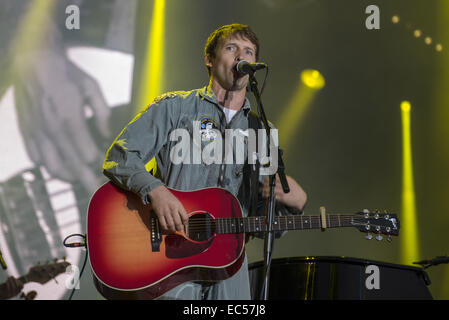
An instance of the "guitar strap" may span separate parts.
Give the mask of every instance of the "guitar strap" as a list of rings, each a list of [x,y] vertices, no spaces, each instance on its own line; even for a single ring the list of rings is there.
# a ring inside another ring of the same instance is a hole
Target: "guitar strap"
[[[257,216],[257,206],[259,190],[259,181],[260,163],[257,155],[250,154],[248,149],[248,160],[245,165],[244,172],[244,178],[249,178],[249,191],[250,201],[248,211],[249,216]],[[257,113],[250,109],[248,116],[248,128],[254,130],[256,139],[256,147],[258,147],[258,129],[262,129],[261,123]],[[253,157],[252,159],[255,159],[255,163],[251,164],[249,160],[252,158],[249,157]]]

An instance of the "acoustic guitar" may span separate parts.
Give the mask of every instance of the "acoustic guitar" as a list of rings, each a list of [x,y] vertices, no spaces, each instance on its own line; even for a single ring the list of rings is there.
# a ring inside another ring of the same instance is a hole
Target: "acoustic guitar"
[[[180,284],[189,281],[201,280],[216,281],[229,278],[239,270],[244,258],[245,234],[267,231],[265,217],[243,217],[240,203],[234,195],[222,188],[209,188],[193,191],[181,191],[169,189],[182,203],[189,216],[189,220],[183,231],[172,234],[164,234],[150,205],[143,205],[140,197],[109,182],[99,188],[92,197],[88,208],[87,231],[87,245],[96,288],[106,299],[154,299]],[[399,220],[395,214],[379,213],[365,211],[352,214],[330,214],[281,216],[274,218],[273,231],[352,227],[369,234],[369,239],[374,233],[379,241],[384,233],[388,239],[399,234]]]

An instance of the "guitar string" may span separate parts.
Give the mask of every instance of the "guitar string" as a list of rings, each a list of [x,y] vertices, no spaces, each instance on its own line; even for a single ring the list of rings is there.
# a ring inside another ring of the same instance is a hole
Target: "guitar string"
[[[189,227],[198,226],[206,226],[212,223],[217,224],[240,224],[236,222],[239,222],[249,224],[249,223],[254,224],[265,224],[265,219],[255,219],[227,218],[219,218],[210,222],[198,221],[187,222]],[[283,217],[276,217],[278,218],[274,221],[280,224],[284,224],[290,222],[294,222],[296,225],[296,222],[302,223],[307,225],[311,223],[314,224],[321,224],[321,218],[317,217],[301,219],[286,219]],[[331,218],[326,221],[332,221],[332,224],[339,221],[346,222],[354,220],[349,217],[341,217],[339,218]]]
[[[222,228],[234,228],[242,225],[243,222],[243,227],[253,224],[254,226],[257,224],[265,226],[265,219],[258,217],[247,217],[245,218],[219,218],[214,220],[215,224]],[[287,222],[293,222],[295,226],[297,222],[307,226],[302,228],[306,230],[308,225],[314,227],[321,227],[321,216],[301,216],[297,217],[291,216],[279,216],[281,217],[276,217],[277,221],[277,225],[281,226],[287,224]],[[332,215],[328,215],[326,220],[328,220],[332,226],[337,220],[341,226],[341,222],[346,223],[352,220],[355,217],[346,215],[341,215],[340,217]],[[189,230],[202,231],[209,223],[202,221],[194,221],[188,223]],[[242,223],[236,223],[240,221]]]
[[[315,228],[319,228],[322,226],[321,221],[321,216],[314,215],[312,216],[284,216],[276,217],[277,221],[275,220],[274,228],[275,230],[277,225],[281,230],[293,230]],[[225,229],[219,231],[228,231],[231,233],[239,229],[251,229],[257,226],[263,228],[265,225],[265,219],[260,219],[260,217],[250,217],[242,218],[220,218],[215,220],[214,222],[218,229]],[[359,219],[363,219],[362,217],[347,215],[339,215],[334,214],[325,216],[330,228],[335,227],[348,227],[354,224],[349,222],[355,222]],[[189,231],[195,232],[204,231],[209,224],[203,221],[197,221],[195,222],[189,223]],[[296,227],[296,223],[301,223],[301,228]],[[293,228],[289,229],[289,225],[292,226],[291,223],[293,223]],[[378,226],[372,223],[371,226]]]

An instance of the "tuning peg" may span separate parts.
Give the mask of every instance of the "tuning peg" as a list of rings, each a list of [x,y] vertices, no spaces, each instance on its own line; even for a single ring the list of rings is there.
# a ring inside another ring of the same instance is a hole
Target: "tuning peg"
[[[375,238],[377,239],[375,240],[381,241],[383,239],[382,235],[378,234]]]
[[[370,240],[371,240],[373,236],[369,233],[367,233],[367,236],[366,234],[365,239]]]
[[[386,239],[388,242],[392,242],[391,236],[389,234]]]
[[[370,211],[367,209],[363,209],[362,213],[363,212],[365,218],[368,219],[369,217]]]

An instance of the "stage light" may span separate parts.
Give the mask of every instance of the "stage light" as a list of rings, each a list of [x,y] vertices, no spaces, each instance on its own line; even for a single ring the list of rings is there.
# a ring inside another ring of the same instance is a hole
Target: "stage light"
[[[301,79],[303,83],[303,84],[312,89],[318,90],[324,87],[325,83],[324,77],[321,75],[319,71],[310,69],[305,69],[301,74]]]
[[[411,110],[411,106],[410,102],[406,101],[403,101],[401,104],[401,110],[407,112],[409,112]]]
[[[147,43],[146,51],[144,60],[143,69],[139,86],[138,102],[136,106],[140,110],[147,107],[152,101],[155,98],[162,93],[163,87],[163,77],[162,75],[164,59],[164,35],[165,13],[165,0],[154,0],[154,2],[151,29]]]
[[[424,40],[427,45],[430,45],[432,42],[432,38],[430,37],[426,37],[425,40]]]
[[[305,114],[316,95],[325,85],[325,79],[318,70],[305,69],[301,74],[299,78],[299,83],[295,92],[289,102],[287,106],[281,114],[281,117],[276,121],[276,125],[279,131],[280,146],[287,151],[288,146],[294,139],[296,135],[296,131],[300,125]]]
[[[443,46],[440,44],[436,44],[435,49],[436,51],[441,52],[443,50]]]
[[[400,19],[399,16],[395,15],[392,17],[392,22],[395,24],[399,23]]]
[[[411,120],[410,122],[411,105],[409,101],[404,101],[401,103],[402,125],[403,159],[402,157],[403,166],[402,171],[402,190],[401,221],[401,264],[410,264],[420,258],[419,251],[419,245],[417,225],[417,219],[414,184],[411,133]]]
[[[421,30],[418,29],[414,31],[414,36],[417,38],[419,38],[422,34]]]
[[[143,64],[143,67],[139,84],[138,97],[136,107],[138,112],[148,107],[148,106],[158,95],[162,94],[163,88],[163,77],[164,51],[165,8],[165,0],[155,0],[154,2],[151,27],[147,41],[147,45],[145,51],[145,56]],[[147,171],[151,172],[154,175],[157,169],[157,163],[155,158],[152,158],[145,166]]]

